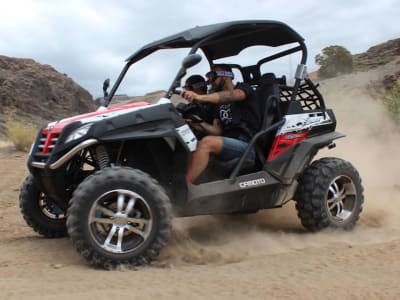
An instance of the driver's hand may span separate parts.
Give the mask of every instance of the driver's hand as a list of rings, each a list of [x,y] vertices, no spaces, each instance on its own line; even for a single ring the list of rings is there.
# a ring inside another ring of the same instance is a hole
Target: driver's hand
[[[193,123],[199,123],[203,122],[202,118],[201,118],[197,115],[193,115],[190,117]]]
[[[201,123],[192,122],[194,121],[190,119],[185,119],[185,120],[191,128],[192,128],[200,132],[205,132],[205,128],[201,125]]]
[[[190,103],[191,103],[196,100],[196,99],[198,95],[198,94],[192,91],[187,91],[185,90],[181,92],[181,97],[188,101]]]

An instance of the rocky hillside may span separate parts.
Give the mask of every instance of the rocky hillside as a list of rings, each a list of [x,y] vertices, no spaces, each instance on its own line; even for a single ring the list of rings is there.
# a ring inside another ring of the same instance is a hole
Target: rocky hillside
[[[48,121],[79,113],[91,111],[96,108],[90,93],[81,87],[65,74],[61,74],[49,65],[43,65],[38,63],[31,59],[23,59],[0,56],[0,137],[5,135],[5,122],[10,116],[31,122],[39,126]]]
[[[368,70],[387,63],[393,60],[400,55],[400,38],[392,40],[390,40],[384,43],[374,46],[370,48],[364,53],[356,54],[353,57],[354,71],[363,71]]]
[[[370,48],[365,52],[360,54],[353,55],[354,71],[367,71],[371,69],[375,69],[380,66],[386,65],[390,63],[392,64],[392,68],[387,68],[393,70],[389,73],[382,76],[384,77],[374,82],[370,85],[379,91],[382,87],[384,91],[389,91],[396,85],[396,81],[400,79],[400,37],[377,45]]]
[[[360,72],[367,71],[389,63],[393,61],[397,61],[400,56],[400,37],[371,47],[365,52],[357,54],[352,55],[353,59],[353,72]],[[390,89],[396,81],[400,76],[400,72],[395,72],[392,74],[387,74],[383,82],[385,89]],[[309,73],[310,78],[314,81],[322,80],[319,75],[319,70]]]

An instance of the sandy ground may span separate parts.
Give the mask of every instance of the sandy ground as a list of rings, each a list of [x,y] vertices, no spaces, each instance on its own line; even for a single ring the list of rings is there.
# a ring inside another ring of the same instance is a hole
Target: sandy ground
[[[175,220],[172,240],[152,265],[134,270],[102,271],[91,268],[75,251],[68,238],[51,240],[40,237],[25,225],[18,208],[18,196],[21,183],[27,174],[26,163],[26,154],[13,151],[11,147],[0,143],[0,299],[119,299],[125,296],[134,299],[244,299],[400,299],[400,167],[398,149],[400,145],[400,132],[389,120],[381,104],[367,87],[388,68],[365,73],[354,74],[323,82],[321,87],[329,107],[335,108],[338,121],[338,130],[347,134],[347,138],[338,140],[336,149],[323,151],[319,156],[339,156],[352,162],[359,170],[364,182],[366,200],[361,220],[352,232],[327,231],[315,234],[306,232],[300,225],[292,203],[281,209],[261,212],[255,215],[230,217],[222,216],[214,217],[208,216]]]

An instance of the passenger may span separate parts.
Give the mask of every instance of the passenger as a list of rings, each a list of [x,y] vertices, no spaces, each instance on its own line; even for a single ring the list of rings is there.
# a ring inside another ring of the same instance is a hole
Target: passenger
[[[210,103],[189,103],[185,109],[187,112],[192,109],[195,119],[197,116],[197,120],[188,119],[186,120],[193,129],[195,129],[195,134],[198,139],[201,139],[207,134],[202,126],[198,126],[197,122],[202,121],[211,124],[213,122],[217,105]],[[207,85],[206,81],[203,76],[199,75],[192,75],[186,79],[185,84],[183,87],[186,91],[192,91],[199,95],[203,95],[207,93]]]
[[[193,154],[191,164],[187,178],[189,182],[194,182],[202,172],[206,169],[211,154],[217,155],[221,160],[226,161],[241,156],[247,147],[249,142],[260,126],[260,117],[258,111],[257,99],[252,87],[244,83],[233,84],[234,76],[230,65],[219,64],[212,67],[211,71],[206,74],[209,84],[211,84],[213,92],[208,94],[200,94],[186,90],[182,92],[182,96],[190,103],[195,101],[199,103],[212,103],[218,105],[213,122],[210,124],[203,122],[197,124],[209,135],[205,136],[199,143],[197,150]],[[255,158],[255,153],[252,149],[249,156],[250,160]]]

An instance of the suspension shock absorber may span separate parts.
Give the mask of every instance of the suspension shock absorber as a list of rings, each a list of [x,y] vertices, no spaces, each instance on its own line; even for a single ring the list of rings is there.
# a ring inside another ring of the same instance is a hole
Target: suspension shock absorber
[[[110,166],[110,160],[107,152],[105,147],[102,145],[100,145],[96,147],[96,161],[100,169],[103,169]]]

